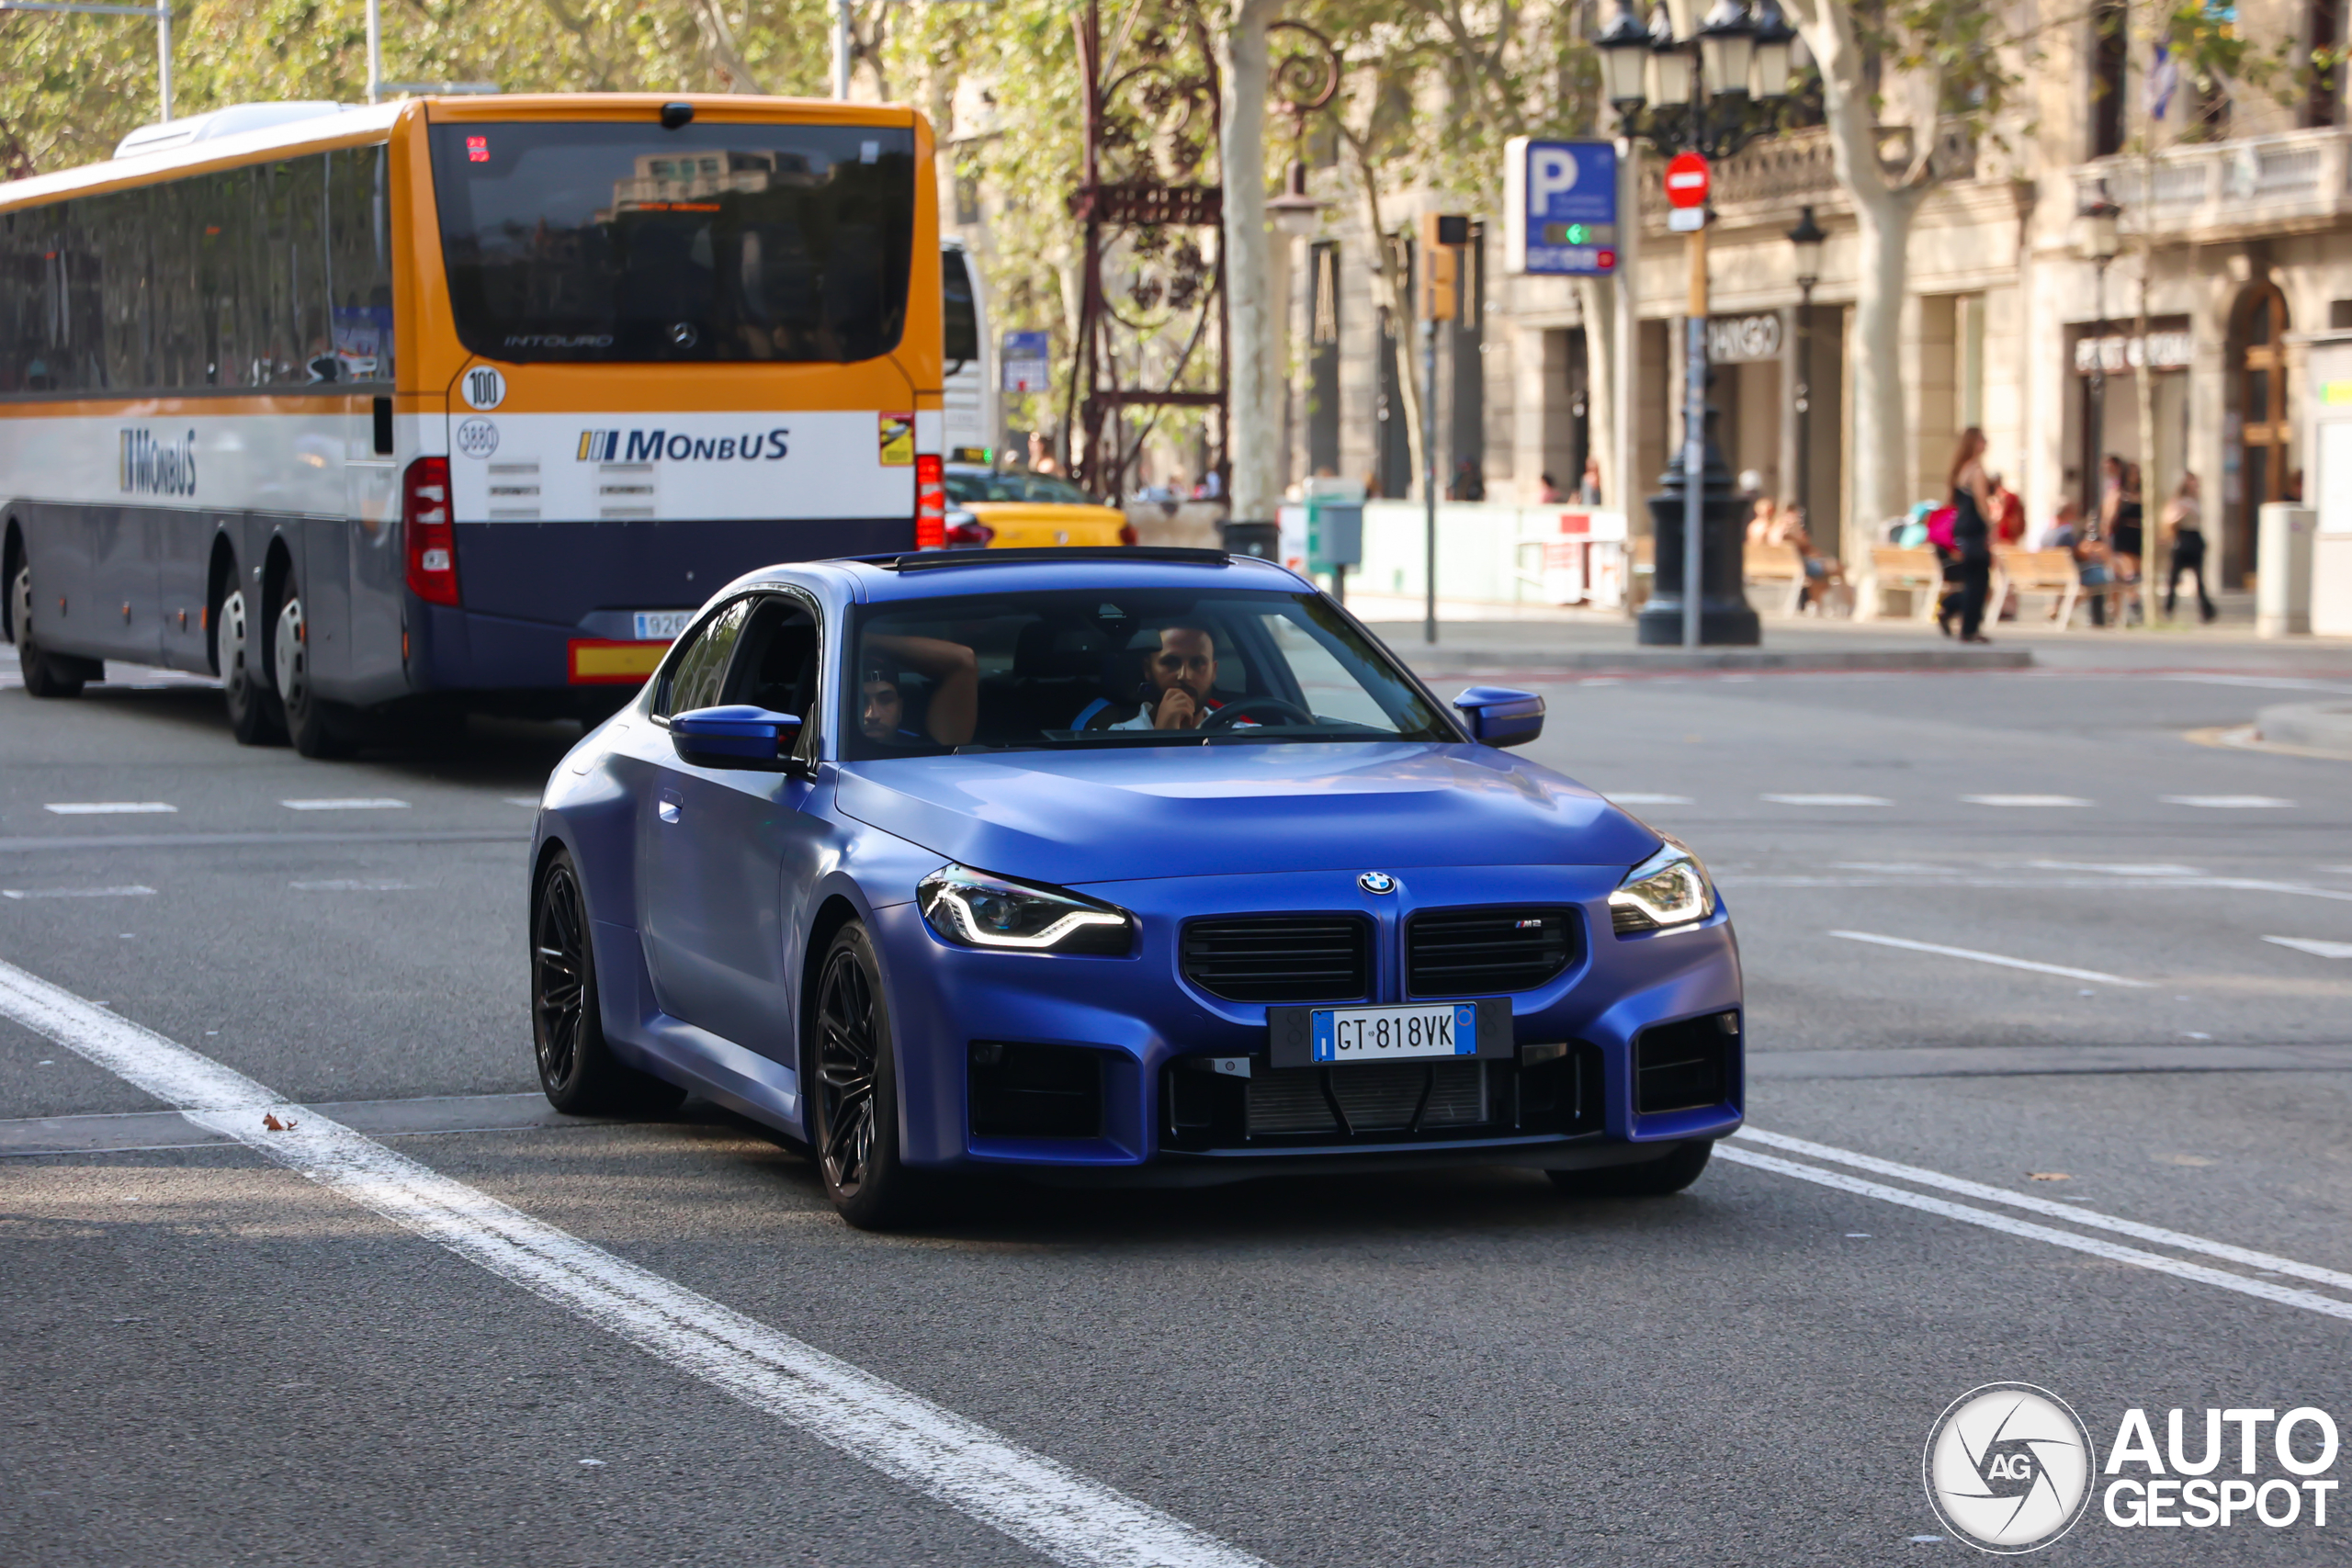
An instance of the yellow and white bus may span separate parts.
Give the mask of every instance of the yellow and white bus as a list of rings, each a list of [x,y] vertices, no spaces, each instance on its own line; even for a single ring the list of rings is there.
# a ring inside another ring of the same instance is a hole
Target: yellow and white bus
[[[70,696],[114,659],[220,675],[237,739],[325,754],[352,745],[368,711],[428,703],[542,714],[601,713],[649,671],[694,607],[742,570],[778,560],[935,547],[943,540],[942,258],[930,127],[909,108],[773,99],[602,95],[415,99],[236,128],[236,109],[162,150],[0,186],[0,606],[32,694]]]

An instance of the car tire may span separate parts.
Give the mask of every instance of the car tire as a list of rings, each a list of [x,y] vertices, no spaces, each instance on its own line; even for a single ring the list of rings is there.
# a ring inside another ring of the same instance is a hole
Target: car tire
[[[80,694],[89,676],[86,667],[90,661],[48,653],[37,642],[32,619],[31,570],[28,564],[20,566],[11,588],[13,626],[23,682],[28,696],[43,699],[70,698]]]
[[[869,934],[862,922],[853,921],[837,932],[820,968],[811,1014],[809,1123],[811,1149],[829,1199],[847,1224],[865,1230],[892,1230],[922,1222],[937,1212],[934,1181],[902,1163],[899,1147],[898,1074],[888,1001]]]
[[[554,1109],[566,1114],[657,1116],[674,1109],[684,1096],[678,1087],[624,1065],[612,1055],[602,1026],[590,920],[577,867],[568,851],[558,850],[539,877],[532,900],[530,979],[535,1054],[542,1090]]]
[[[243,591],[232,590],[215,613],[213,626],[213,657],[224,694],[224,702],[232,734],[240,744],[250,746],[283,744],[287,739],[277,699],[258,678],[259,647],[254,632],[248,603]]]
[[[1547,1176],[1561,1192],[1578,1197],[1659,1197],[1679,1192],[1692,1184],[1708,1168],[1713,1145],[1712,1139],[1682,1144],[1663,1157],[1628,1165],[1586,1169],[1546,1171]]]
[[[303,603],[299,593],[288,598],[279,615],[272,642],[274,671],[287,733],[296,750],[303,757],[324,760],[348,757],[357,749],[351,721],[336,705],[319,696],[311,674],[311,655]]]

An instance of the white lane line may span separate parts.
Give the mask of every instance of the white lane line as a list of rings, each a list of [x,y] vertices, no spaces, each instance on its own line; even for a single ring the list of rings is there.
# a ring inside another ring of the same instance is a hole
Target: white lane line
[[[304,891],[365,892],[404,890],[414,890],[416,886],[394,880],[328,879],[289,882],[289,889]]]
[[[305,1107],[288,1104],[254,1079],[16,967],[0,962],[0,1012],[175,1107],[192,1122],[224,1134],[767,1413],[842,1452],[1072,1568],[1266,1568],[1262,1561],[914,1394],[458,1182]],[[287,1132],[265,1130],[265,1116],[295,1124]]]
[[[282,807],[299,811],[407,809],[410,803],[401,799],[387,797],[338,797],[323,798],[286,799],[281,801]]]
[[[2029,808],[2042,807],[2091,807],[2095,802],[2086,798],[2059,795],[2035,795],[2031,794],[1995,795],[1964,795],[1960,797],[1963,802],[1991,807]]]
[[[136,814],[175,814],[177,809],[173,804],[161,802],[69,802],[45,804],[44,810],[62,816]]]
[[[2166,795],[2160,797],[2164,803],[2200,808],[2222,809],[2260,809],[2290,808],[2297,804],[2292,800],[2278,797],[2250,795]]]
[[[2018,1219],[1990,1211],[1927,1196],[1737,1147],[1725,1142],[1715,1145],[1718,1156],[1745,1165],[2011,1235],[2146,1269],[2352,1322],[2352,1303],[2268,1282]],[[2087,1217],[2078,1211],[2069,1211],[2067,1217],[2078,1221]]]
[[[1834,807],[1888,807],[1894,804],[1890,799],[1869,795],[1834,794],[1765,794],[1758,797],[1766,801],[1787,805]]]
[[[2150,983],[2122,977],[2106,973],[2000,955],[1977,951],[1878,934],[1839,930],[1826,933],[1846,940],[1962,959],[2023,970],[2144,989]]]
[[[2093,873],[2129,877],[2195,877],[2202,874],[2199,868],[2168,863],[2075,863],[2036,859],[2026,863],[2030,867],[2038,869]]]
[[[1765,1131],[1749,1125],[1735,1135],[1790,1153],[1850,1166],[1882,1175],[2064,1219],[2075,1224],[2111,1232],[2352,1292],[2352,1275],[2232,1245],[2069,1206],[2069,1202],[2090,1200],[2055,1201],[2017,1192],[1923,1168]]]
[[[1671,794],[1642,793],[1610,793],[1605,796],[1613,803],[1621,805],[1694,805],[1693,797]]]
[[[146,886],[129,885],[113,886],[74,888],[0,889],[0,898],[15,900],[62,897],[96,897],[153,896],[156,890]]]
[[[2339,959],[2352,958],[2352,942],[2333,942],[2322,940],[2267,935],[2261,938],[2266,942],[2325,958]]]
[[[541,797],[537,795],[509,795],[501,797],[503,803],[536,809],[541,805]]]

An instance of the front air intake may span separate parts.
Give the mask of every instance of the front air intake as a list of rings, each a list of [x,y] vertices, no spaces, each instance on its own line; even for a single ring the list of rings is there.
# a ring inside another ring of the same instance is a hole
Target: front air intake
[[[1734,1010],[1645,1028],[1636,1037],[1634,1048],[1635,1111],[1645,1115],[1715,1106],[1731,1099],[1735,1059],[1739,1043],[1739,1014]]]
[[[1425,911],[1411,918],[1407,933],[1408,986],[1415,997],[1460,997],[1510,994],[1532,989],[1550,981],[1566,968],[1575,955],[1575,927],[1567,911],[1535,908]]]
[[[1094,1138],[1102,1135],[1101,1052],[1084,1047],[976,1041],[969,1048],[969,1112],[971,1131],[975,1137],[1038,1138]]]

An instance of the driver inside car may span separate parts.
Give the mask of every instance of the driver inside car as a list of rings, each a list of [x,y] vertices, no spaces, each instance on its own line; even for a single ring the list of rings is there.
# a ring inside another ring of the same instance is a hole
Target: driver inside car
[[[1225,704],[1210,694],[1216,679],[1215,636],[1204,626],[1180,623],[1162,627],[1159,649],[1145,650],[1146,700],[1136,716],[1106,727],[1116,730],[1194,729]]]

